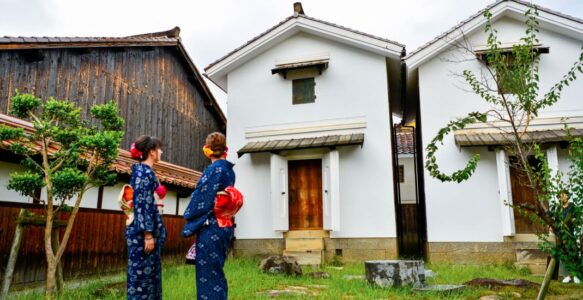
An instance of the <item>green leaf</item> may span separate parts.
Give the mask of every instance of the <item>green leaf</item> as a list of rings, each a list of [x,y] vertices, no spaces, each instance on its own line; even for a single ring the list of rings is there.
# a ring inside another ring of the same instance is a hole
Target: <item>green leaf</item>
[[[54,173],[52,179],[53,187],[53,191],[56,199],[69,199],[73,197],[77,193],[81,192],[88,180],[87,176],[81,171],[76,168],[68,167],[60,170]]]
[[[32,111],[39,107],[41,103],[41,99],[34,96],[35,95],[25,93],[21,94],[16,91],[16,93],[12,98],[11,96],[10,113],[13,115],[20,118],[27,118]]]
[[[36,190],[42,188],[44,185],[43,178],[40,173],[28,171],[23,172],[18,172],[10,173],[10,178],[7,187],[9,190],[13,190],[24,196],[32,197],[35,193]]]

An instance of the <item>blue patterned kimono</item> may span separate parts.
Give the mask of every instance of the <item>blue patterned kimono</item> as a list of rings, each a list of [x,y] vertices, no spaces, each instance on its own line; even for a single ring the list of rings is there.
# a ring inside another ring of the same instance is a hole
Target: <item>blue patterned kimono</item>
[[[158,181],[154,172],[150,166],[142,163],[137,163],[132,166],[132,175],[130,184],[134,190],[133,204],[134,210],[134,221],[130,225],[126,227],[126,238],[128,250],[127,293],[127,299],[162,299],[161,252],[167,233],[160,214],[155,204],[153,193],[158,186]],[[152,232],[155,240],[155,250],[149,254],[144,253],[144,232]]]
[[[216,217],[212,212],[215,201],[216,193],[235,183],[235,176],[232,163],[225,160],[217,160],[205,169],[192,195],[191,200],[183,216],[187,221],[182,233],[185,237],[197,233],[195,265],[196,273],[197,299],[227,299],[228,290],[226,278],[223,269],[233,234],[233,227],[218,228]]]

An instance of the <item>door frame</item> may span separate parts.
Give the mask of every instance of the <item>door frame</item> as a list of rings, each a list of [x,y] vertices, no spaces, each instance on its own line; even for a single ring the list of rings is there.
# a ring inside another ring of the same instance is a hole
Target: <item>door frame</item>
[[[288,184],[288,227],[290,231],[315,230],[325,230],[324,221],[325,215],[324,211],[325,207],[325,193],[323,192],[325,188],[325,178],[323,169],[324,167],[324,159],[316,158],[312,158],[308,159],[293,159],[287,160],[288,164],[288,177],[287,175],[288,183],[291,179],[290,170],[290,162],[306,162],[308,161],[319,162],[320,167],[316,169],[319,173],[320,181],[320,185],[319,192],[315,195],[319,194],[320,200],[320,205],[319,209],[320,213],[318,214],[321,222],[321,227],[319,228],[314,227],[310,228],[293,228],[292,230],[291,223],[291,211],[292,211],[290,203],[291,192],[290,189],[291,184]]]
[[[293,160],[322,159],[322,192],[323,230],[328,231],[340,231],[340,201],[339,178],[340,174],[339,165],[339,154],[337,149],[333,148],[311,148],[313,149],[290,150],[282,151],[276,154],[271,154],[278,156],[282,159],[288,161]],[[279,204],[272,202],[274,214],[274,230],[279,231],[289,231],[289,225],[282,224],[283,220],[278,218],[275,213],[283,209]],[[289,202],[285,201],[286,209],[289,209]],[[329,167],[326,171],[324,167],[327,163]],[[277,201],[277,197],[272,197],[272,201]],[[285,220],[289,221],[289,215],[287,215]],[[272,178],[272,184],[275,178]],[[289,191],[283,191],[284,194]]]

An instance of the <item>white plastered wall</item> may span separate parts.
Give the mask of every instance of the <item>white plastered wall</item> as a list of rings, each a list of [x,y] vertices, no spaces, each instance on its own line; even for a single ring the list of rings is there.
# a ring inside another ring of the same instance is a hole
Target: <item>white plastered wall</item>
[[[362,117],[366,119],[365,141],[363,146],[338,147],[340,162],[340,230],[331,234],[336,237],[394,237],[396,233],[395,227],[392,172],[388,100],[388,93],[385,57],[302,33],[300,33],[284,41],[228,74],[228,143],[233,152],[243,147],[248,141],[245,137],[245,130],[252,127]],[[281,238],[281,232],[273,231],[270,197],[270,161],[268,152],[229,158],[236,163],[237,185],[245,196],[245,204],[237,216],[238,227],[236,233],[238,239]],[[329,68],[316,78],[316,102],[311,104],[292,105],[291,82],[278,75],[271,75],[270,70],[277,60],[327,53],[330,57]]]
[[[488,151],[485,147],[457,148],[452,136],[447,136],[437,155],[438,162],[442,169],[448,174],[462,167],[473,154],[481,154],[481,160],[475,173],[468,181],[461,183],[443,183],[433,178],[425,171],[425,187],[427,215],[428,241],[433,242],[498,242],[503,240],[500,200],[498,189],[495,153]],[[419,66],[419,88],[422,124],[423,150],[441,127],[450,120],[463,116],[472,111],[484,111],[490,108],[484,101],[473,93],[461,77],[457,76],[467,69],[480,76],[480,64],[474,60],[459,62],[465,58],[471,58],[471,54],[462,54],[459,50],[451,49]],[[545,92],[568,71],[571,65],[579,56],[581,42],[554,32],[542,29],[539,35],[541,43],[550,48],[550,53],[542,55],[539,67],[541,76],[541,91]],[[540,117],[551,117],[575,115],[583,115],[583,103],[580,97],[583,92],[583,84],[572,84],[565,90],[560,101],[554,106],[541,112]],[[494,23],[501,41],[505,43],[517,42],[524,33],[524,23],[508,18],[502,18]],[[474,46],[484,45],[487,37],[482,31],[468,37],[469,43]],[[559,168],[564,169],[566,165],[563,151],[559,149]]]

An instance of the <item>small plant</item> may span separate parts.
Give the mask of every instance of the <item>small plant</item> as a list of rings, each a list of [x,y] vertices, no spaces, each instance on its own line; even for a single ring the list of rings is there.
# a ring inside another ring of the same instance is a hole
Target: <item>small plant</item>
[[[342,258],[342,256],[338,255],[334,255],[332,261],[331,260],[330,265],[338,267],[340,267],[344,265]]]

